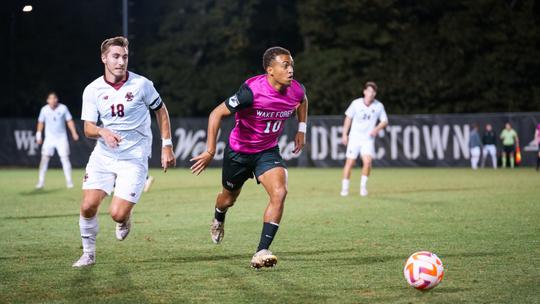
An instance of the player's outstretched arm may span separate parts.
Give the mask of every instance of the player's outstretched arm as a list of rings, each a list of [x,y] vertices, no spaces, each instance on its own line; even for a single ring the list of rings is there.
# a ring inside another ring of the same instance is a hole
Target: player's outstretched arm
[[[162,142],[161,163],[165,173],[169,167],[175,167],[176,163],[176,158],[173,151],[172,140],[171,142],[172,134],[170,124],[170,120],[167,108],[164,103],[155,113],[160,131]]]
[[[77,141],[79,140],[79,136],[76,130],[75,124],[72,118],[71,120],[67,121],[67,125],[72,135],[73,140]]]
[[[38,121],[36,129],[36,141],[38,145],[41,145],[43,142],[43,137],[44,123],[40,121]]]
[[[113,148],[117,147],[122,138],[117,134],[106,128],[97,127],[96,122],[88,121],[84,121],[84,133],[86,137],[93,139],[97,139],[101,137],[109,147]]]
[[[214,156],[216,151],[217,139],[217,135],[221,124],[222,118],[228,116],[232,114],[225,104],[226,103],[222,103],[214,109],[209,116],[207,135],[207,150],[199,155],[195,157],[190,160],[191,162],[195,162],[190,168],[192,173],[198,175],[203,172],[212,160]]]
[[[303,101],[297,109],[297,116],[299,124],[297,132],[295,138],[295,147],[292,153],[298,153],[302,150],[305,145],[306,140],[305,135],[307,131],[308,108],[308,99],[305,95]]]

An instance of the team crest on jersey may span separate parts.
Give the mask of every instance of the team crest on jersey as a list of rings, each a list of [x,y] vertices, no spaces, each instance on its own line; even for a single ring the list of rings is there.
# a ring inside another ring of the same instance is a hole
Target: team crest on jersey
[[[130,102],[131,101],[134,99],[134,96],[132,92],[127,92],[125,96],[126,101]]]
[[[108,100],[108,97],[110,96],[107,95],[103,97],[104,100]]]
[[[228,102],[230,107],[235,108],[239,105],[239,101],[237,96],[236,95],[232,95],[234,96],[230,97]]]
[[[88,179],[88,173],[85,173],[83,180],[83,182],[86,182]]]

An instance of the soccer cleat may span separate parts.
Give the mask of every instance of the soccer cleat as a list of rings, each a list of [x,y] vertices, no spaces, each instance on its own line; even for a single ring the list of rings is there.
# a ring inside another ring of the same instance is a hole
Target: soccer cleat
[[[121,241],[125,239],[128,235],[130,231],[131,227],[131,215],[126,222],[122,223],[117,223],[116,226],[116,236],[117,240]]]
[[[150,176],[148,176],[147,180],[146,178],[145,186],[143,191],[146,192],[148,192],[154,181],[154,177]]]
[[[362,197],[366,197],[368,194],[368,192],[366,188],[361,188],[360,193],[360,194]]]
[[[40,190],[44,188],[44,183],[38,182],[38,184],[36,184],[35,188],[36,190]]]
[[[75,185],[71,182],[69,183],[67,183],[66,186],[68,189],[72,189],[74,186]]]
[[[251,267],[254,268],[258,269],[264,267],[274,267],[277,263],[277,258],[276,256],[272,254],[272,252],[267,249],[263,249],[254,254],[252,258],[251,263]]]
[[[212,223],[211,226],[211,230],[210,232],[213,243],[218,244],[223,240],[224,234],[224,222],[221,222],[214,218]]]
[[[340,193],[341,196],[344,197],[348,196],[349,194],[349,192],[344,190],[343,189]]]
[[[92,264],[95,264],[95,254],[91,253],[83,253],[83,254],[79,259],[79,260],[75,262],[71,267],[78,268],[94,265]]]

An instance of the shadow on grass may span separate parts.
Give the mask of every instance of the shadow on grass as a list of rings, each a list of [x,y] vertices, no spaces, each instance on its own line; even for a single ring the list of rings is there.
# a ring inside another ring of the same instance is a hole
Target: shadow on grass
[[[70,214],[61,214],[45,215],[25,216],[12,216],[0,217],[0,219],[7,220],[21,220],[42,219],[56,218],[69,217],[79,217],[79,213],[74,213]],[[101,215],[107,215],[108,213],[106,212],[102,212],[98,214]]]
[[[150,303],[143,293],[141,288],[133,283],[130,272],[123,264],[117,264],[114,269],[114,275],[104,284],[103,278],[99,278],[94,272],[94,266],[77,269],[73,269],[75,275],[71,282],[69,292],[69,299],[78,302],[93,302],[106,301],[130,303]]]
[[[65,189],[61,188],[55,188],[53,189],[35,189],[28,191],[19,192],[19,195],[24,196],[29,196],[44,195],[53,193],[58,192]]]

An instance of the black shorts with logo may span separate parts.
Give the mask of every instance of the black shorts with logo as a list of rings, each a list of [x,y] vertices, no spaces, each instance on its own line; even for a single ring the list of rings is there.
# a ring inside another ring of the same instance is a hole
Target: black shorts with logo
[[[264,173],[272,168],[279,167],[287,168],[285,163],[280,154],[278,146],[263,151],[258,153],[252,154],[239,153],[234,151],[227,145],[224,152],[222,176],[222,184],[224,188],[230,191],[234,191],[239,190],[247,179],[255,177],[257,178]]]
[[[515,145],[504,145],[503,148],[503,152],[508,153],[514,153],[515,151]]]

